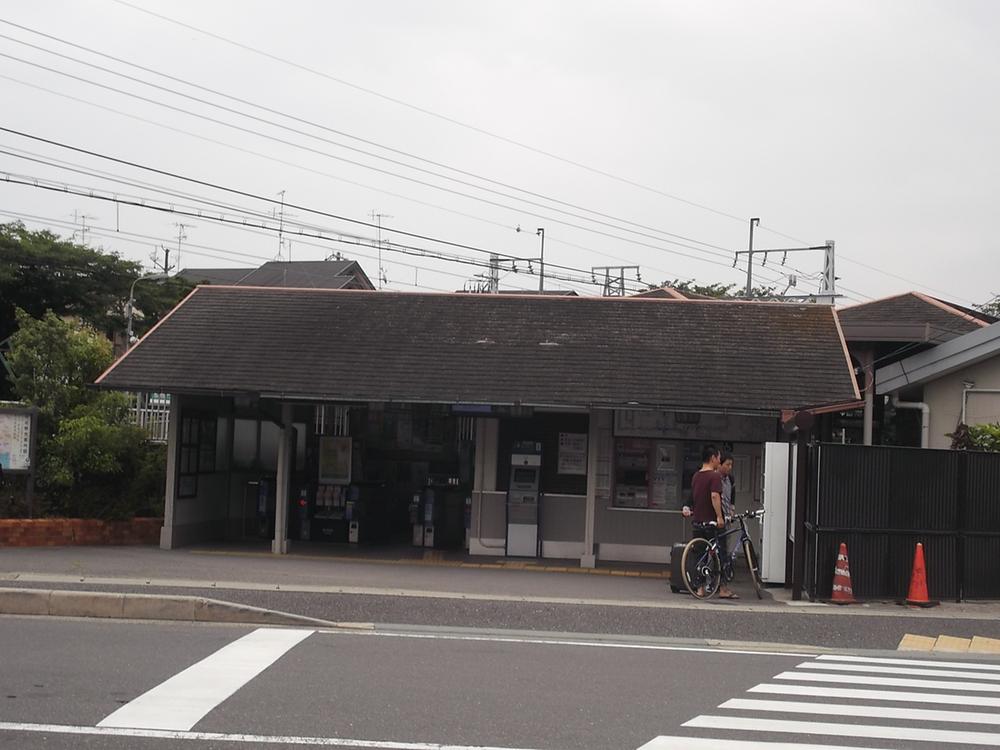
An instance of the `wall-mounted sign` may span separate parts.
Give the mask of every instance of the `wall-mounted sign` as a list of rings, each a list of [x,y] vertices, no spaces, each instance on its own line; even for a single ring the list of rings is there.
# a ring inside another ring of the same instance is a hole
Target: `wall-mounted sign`
[[[644,437],[669,439],[724,440],[728,442],[766,442],[774,439],[777,428],[777,419],[770,417],[648,410],[626,410],[615,410],[615,436],[626,437]]]
[[[345,485],[350,484],[351,480],[352,452],[352,437],[339,437],[325,436],[320,438],[319,451],[319,483]]]
[[[567,475],[586,475],[587,469],[587,445],[588,435],[584,433],[559,433],[558,452],[558,474]]]

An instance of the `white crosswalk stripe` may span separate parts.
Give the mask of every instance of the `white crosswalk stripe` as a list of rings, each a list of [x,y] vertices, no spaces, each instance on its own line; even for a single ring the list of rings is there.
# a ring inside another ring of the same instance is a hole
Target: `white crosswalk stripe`
[[[705,747],[736,750],[754,748],[765,750],[852,750],[882,748],[889,742],[892,747],[983,746],[1000,748],[1000,694],[1000,663],[835,655],[821,655],[750,688],[745,696],[726,699],[715,709],[681,724],[688,734],[663,735],[642,746],[641,750],[660,750]]]

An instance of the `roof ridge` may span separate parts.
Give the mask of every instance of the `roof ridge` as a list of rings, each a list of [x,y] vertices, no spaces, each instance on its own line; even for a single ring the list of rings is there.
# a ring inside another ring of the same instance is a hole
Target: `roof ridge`
[[[949,303],[944,301],[920,292],[914,291],[912,294],[923,301],[955,315],[966,320],[977,324],[981,327],[988,327],[989,323],[956,308]]]

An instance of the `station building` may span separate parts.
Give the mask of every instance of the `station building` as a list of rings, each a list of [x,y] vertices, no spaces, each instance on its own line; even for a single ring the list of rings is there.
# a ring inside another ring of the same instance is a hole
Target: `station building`
[[[598,561],[667,562],[669,545],[691,533],[682,514],[703,443],[712,442],[734,452],[738,505],[761,500],[765,444],[784,441],[781,416],[793,411],[831,412],[858,405],[859,394],[835,310],[825,305],[683,299],[398,293],[354,290],[199,286],[97,381],[99,388],[171,395],[163,547],[267,538],[276,554],[300,540],[346,544],[419,545],[480,555],[572,559],[591,567]]]

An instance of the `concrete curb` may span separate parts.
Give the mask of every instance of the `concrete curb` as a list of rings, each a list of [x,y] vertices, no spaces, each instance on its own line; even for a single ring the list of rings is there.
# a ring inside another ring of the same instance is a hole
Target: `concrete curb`
[[[8,588],[0,590],[0,614],[21,615],[108,618],[142,620],[156,620],[321,627],[326,628],[373,629],[372,625],[360,623],[340,623],[202,597],[164,595]]]

